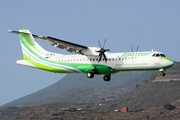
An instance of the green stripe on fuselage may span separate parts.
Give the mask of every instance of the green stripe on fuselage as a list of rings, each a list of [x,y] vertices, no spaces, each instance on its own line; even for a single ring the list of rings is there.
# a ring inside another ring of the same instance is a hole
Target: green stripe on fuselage
[[[59,73],[71,73],[68,71],[56,68],[51,66],[46,66],[48,65],[41,64],[32,60],[31,58],[24,54],[23,55],[26,59],[25,60],[27,61],[38,68],[41,69],[48,71]]]
[[[158,57],[156,58],[160,58],[173,62],[172,60],[166,57]]]

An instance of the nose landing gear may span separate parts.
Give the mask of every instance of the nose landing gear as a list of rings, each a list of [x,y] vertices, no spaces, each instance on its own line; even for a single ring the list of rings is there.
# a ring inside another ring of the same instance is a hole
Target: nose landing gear
[[[165,76],[165,74],[162,70],[161,72],[161,76]]]

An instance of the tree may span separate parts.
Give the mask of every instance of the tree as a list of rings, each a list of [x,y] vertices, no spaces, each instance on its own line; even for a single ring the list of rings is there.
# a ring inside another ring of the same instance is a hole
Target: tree
[[[139,86],[139,84],[137,84],[136,87],[137,89]]]
[[[168,103],[167,103],[163,105],[164,109],[168,110],[172,110],[176,107]]]
[[[145,82],[143,83],[146,84],[149,82],[147,81],[149,80],[145,79],[141,82]]]
[[[109,107],[110,110],[112,110],[119,105],[113,103],[113,105],[112,103]]]

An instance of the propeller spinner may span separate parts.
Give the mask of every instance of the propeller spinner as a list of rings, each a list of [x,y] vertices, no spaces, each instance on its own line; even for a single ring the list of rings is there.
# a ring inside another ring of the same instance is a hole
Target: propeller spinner
[[[99,55],[100,57],[98,62],[100,62],[102,58],[102,55],[104,57],[105,61],[106,62],[107,62],[107,58],[105,54],[106,51],[111,51],[108,49],[104,49],[105,45],[107,39],[105,39],[103,47],[101,45],[99,39],[98,40],[99,46],[102,48],[98,51],[95,52],[99,52]]]

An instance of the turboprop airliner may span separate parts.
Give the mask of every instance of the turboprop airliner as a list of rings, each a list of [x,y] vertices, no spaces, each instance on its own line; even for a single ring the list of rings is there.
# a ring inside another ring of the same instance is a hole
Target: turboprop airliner
[[[14,33],[19,35],[24,59],[22,60],[17,60],[17,64],[23,65],[44,70],[56,73],[86,73],[88,78],[92,78],[96,75],[104,75],[104,81],[110,81],[112,74],[122,71],[136,71],[155,70],[159,70],[162,76],[166,76],[164,72],[169,67],[173,66],[174,62],[170,59],[166,57],[164,53],[156,51],[151,51],[133,52],[115,53],[111,53],[109,49],[105,49],[104,47],[106,40],[105,41],[103,47],[101,45],[99,41],[100,48],[96,47],[89,47],[73,43],[63,40],[47,36],[40,36],[32,34],[28,29],[24,29],[17,31],[9,30],[6,32]],[[39,38],[52,43],[52,45],[56,47],[67,51],[76,54],[74,55],[65,55],[57,53],[49,52],[42,48],[33,38]]]

